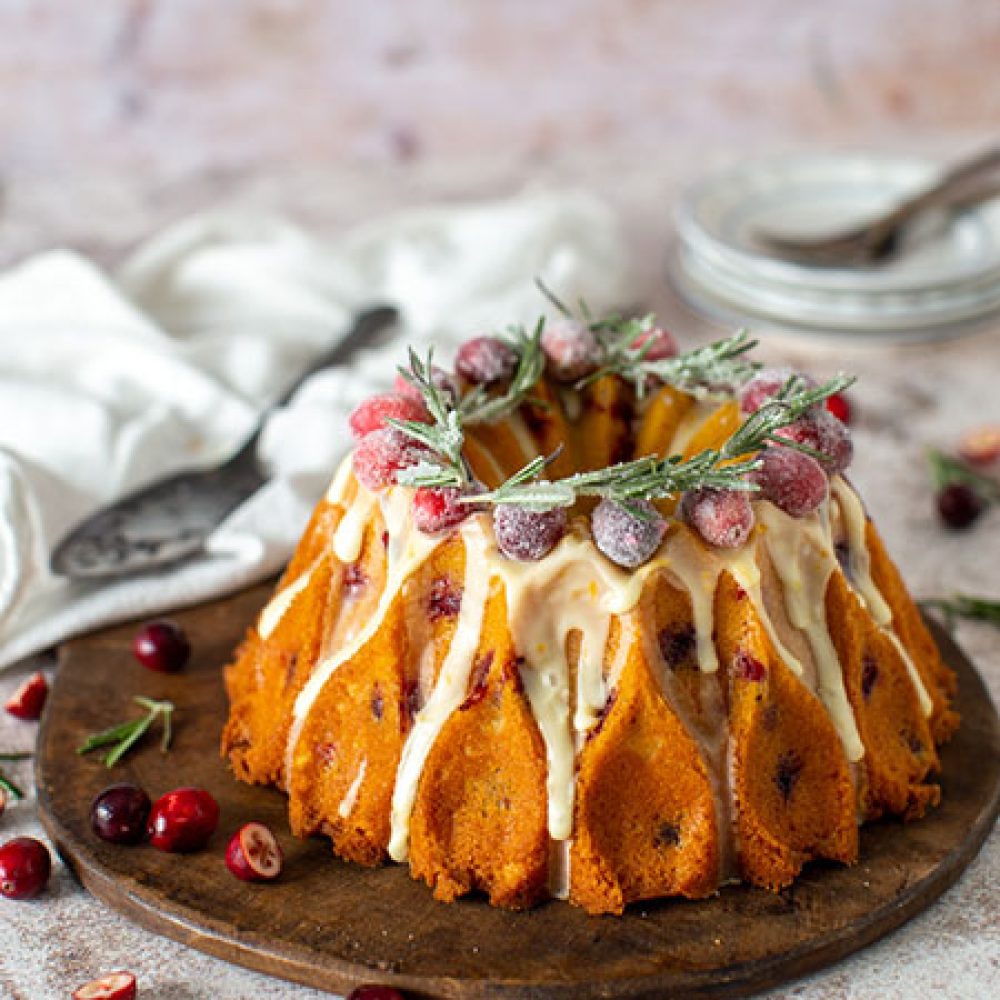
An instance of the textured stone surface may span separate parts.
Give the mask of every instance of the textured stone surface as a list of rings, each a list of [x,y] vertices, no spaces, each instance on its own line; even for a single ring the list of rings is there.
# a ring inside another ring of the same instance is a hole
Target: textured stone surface
[[[671,204],[681,185],[710,166],[765,152],[824,144],[955,152],[981,143],[1000,119],[1000,90],[990,86],[1000,49],[1000,6],[972,1],[854,0],[824,6],[774,0],[747,5],[717,1],[688,5],[645,2],[453,3],[446,0],[368,4],[274,0],[215,5],[185,0],[131,0],[102,4],[0,0],[0,264],[52,245],[78,246],[109,265],[141,237],[187,211],[218,204],[289,214],[321,232],[335,234],[347,223],[426,199],[503,194],[525,183],[585,184],[608,196],[626,219],[652,303],[687,344],[720,332],[691,317],[661,280]],[[969,534],[948,534],[934,520],[920,452],[929,443],[949,445],[964,426],[1000,418],[1000,321],[974,338],[918,347],[826,346],[762,333],[767,356],[827,373],[843,368],[858,372],[858,458],[853,474],[916,595],[929,597],[958,589],[1000,595],[1000,512],[993,512]],[[0,903],[0,997],[54,1000],[98,972],[124,966],[137,971],[147,1000],[319,998],[319,994],[254,975],[139,930],[93,901],[59,864],[49,893],[31,904]],[[992,996],[1000,960],[1000,838],[995,831],[977,862],[933,909],[864,953],[772,996],[830,999]],[[1000,641],[990,626],[964,624],[958,635],[1000,701]],[[30,803],[12,806],[0,821],[0,838],[38,831]],[[0,717],[0,749],[30,747],[34,728]],[[17,684],[27,668],[0,676],[0,699]],[[28,785],[31,768],[17,764],[8,771]]]

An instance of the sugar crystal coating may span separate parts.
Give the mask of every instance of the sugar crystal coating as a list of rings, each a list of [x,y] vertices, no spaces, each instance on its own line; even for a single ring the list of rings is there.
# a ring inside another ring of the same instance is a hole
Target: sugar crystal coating
[[[439,390],[456,402],[460,394],[454,375],[439,366],[432,365],[430,381]],[[414,400],[423,404],[423,397],[420,390],[401,374],[397,374],[393,386],[393,390],[396,395]]]
[[[803,517],[819,507],[826,498],[828,491],[827,477],[819,462],[807,454],[785,447],[768,447],[760,454],[761,468],[751,475],[751,480],[760,487],[759,497],[767,500],[792,517]]]
[[[673,334],[661,328],[653,328],[642,333],[634,339],[631,345],[633,349],[640,349],[649,344],[643,356],[644,360],[651,361],[665,360],[676,356],[679,352],[679,346]]]
[[[853,456],[853,446],[849,430],[844,424],[825,409],[816,409],[793,423],[777,430],[774,436],[792,441],[808,448],[820,456],[820,461],[831,475],[842,472],[849,466]]]
[[[546,326],[541,337],[541,345],[546,357],[548,373],[559,382],[573,382],[593,372],[600,362],[601,350],[597,337],[591,329],[583,324],[568,320],[557,320]]]
[[[500,504],[494,509],[493,522],[498,546],[507,557],[521,561],[534,561],[543,558],[561,539],[566,530],[567,516],[565,509],[561,508],[543,512],[534,511],[524,506],[513,504]]]
[[[499,338],[491,336],[480,336],[471,339],[462,344],[456,356],[456,369],[460,375],[475,384],[490,384],[510,377],[516,369],[518,361],[517,355],[511,347]]]
[[[753,413],[774,396],[791,378],[796,377],[808,387],[816,387],[815,379],[787,367],[762,369],[741,387],[738,397],[741,410],[745,413]]]
[[[666,523],[649,501],[634,501],[630,505],[637,513],[617,501],[604,499],[596,507],[592,516],[592,530],[595,543],[600,551],[618,565],[628,568],[634,568],[649,560],[659,547],[666,530]]]
[[[747,542],[754,525],[754,514],[747,493],[743,491],[703,488],[685,493],[680,506],[681,515],[709,544],[722,548],[738,548]]]
[[[427,534],[435,534],[455,526],[463,521],[474,512],[474,505],[459,501],[465,492],[457,488],[435,488],[421,487],[416,490],[413,500],[413,511],[414,523],[419,530]]]
[[[357,445],[352,460],[353,470],[358,480],[370,489],[377,490],[395,484],[398,472],[402,469],[415,465],[430,455],[430,451],[421,444],[395,428],[383,427],[366,435]]]
[[[381,394],[366,399],[353,410],[349,418],[349,422],[353,436],[359,440],[369,433],[386,427],[386,419],[408,420],[428,423],[429,415],[421,399],[393,394]]]

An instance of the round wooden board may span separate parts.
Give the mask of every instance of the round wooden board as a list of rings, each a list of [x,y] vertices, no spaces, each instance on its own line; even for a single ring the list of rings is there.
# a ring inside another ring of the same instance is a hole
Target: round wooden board
[[[563,902],[553,902],[526,913],[503,913],[476,899],[445,906],[401,866],[366,869],[334,860],[325,840],[297,841],[288,834],[284,797],[276,791],[239,785],[219,757],[217,739],[227,710],[220,669],[271,589],[259,588],[179,614],[196,651],[186,672],[172,677],[140,669],[129,652],[133,627],[116,628],[67,645],[40,735],[37,774],[42,821],[68,862],[91,892],[144,926],[212,954],[294,981],[340,993],[370,981],[390,983],[419,996],[475,998],[567,998],[741,995],[792,979],[862,948],[923,909],[952,883],[977,852],[1000,811],[1000,723],[977,671],[940,629],[935,630],[945,657],[959,673],[962,728],[944,752],[943,803],[919,823],[881,822],[863,830],[861,860],[856,866],[812,865],[790,890],[777,894],[742,886],[726,888],[718,897],[698,902],[678,900],[632,906],[623,918],[594,918]],[[113,780],[137,781],[154,796],[181,785],[206,786],[220,801],[223,822],[209,849],[191,856],[166,855],[147,846],[120,848],[97,841],[88,828],[92,796]],[[86,735],[137,713],[135,694],[171,699],[177,705],[175,746],[164,756],[152,738],[115,770],[73,752]],[[221,858],[228,835],[249,819],[263,820],[278,832],[286,852],[286,874],[274,885],[251,886],[232,879]]]

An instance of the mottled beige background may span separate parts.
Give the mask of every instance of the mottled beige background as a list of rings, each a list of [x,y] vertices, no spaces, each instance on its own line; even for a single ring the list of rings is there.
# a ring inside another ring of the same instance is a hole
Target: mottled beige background
[[[716,164],[780,150],[855,147],[955,154],[982,144],[1000,133],[1000,3],[995,0],[758,0],[673,3],[632,0],[413,0],[409,2],[269,0],[0,0],[0,265],[54,244],[73,245],[108,263],[167,220],[214,204],[283,211],[323,233],[405,203],[507,193],[527,183],[584,184],[618,206],[629,229],[650,300],[683,337],[711,331],[679,303],[662,281],[670,208],[683,185]],[[968,535],[945,533],[932,515],[921,454],[928,441],[949,446],[962,428],[985,419],[1000,420],[999,322],[972,339],[922,347],[822,347],[765,335],[767,354],[826,372],[846,367],[859,373],[856,479],[915,592],[923,597],[963,589],[1000,595],[1000,513],[995,511]],[[248,973],[138,930],[85,895],[60,865],[46,899],[30,905],[0,902],[0,999],[60,1000],[90,974],[125,965],[140,974],[144,1000],[306,1000],[320,995]],[[994,996],[1000,965],[1000,839],[995,831],[980,858],[946,898],[891,937],[832,969],[774,994],[806,1000]],[[1000,639],[991,627],[968,624],[958,634],[1000,698]],[[7,811],[0,837],[37,831],[30,804]],[[22,725],[0,719],[0,743],[22,747],[31,735]],[[0,677],[0,700],[20,681],[17,672]]]

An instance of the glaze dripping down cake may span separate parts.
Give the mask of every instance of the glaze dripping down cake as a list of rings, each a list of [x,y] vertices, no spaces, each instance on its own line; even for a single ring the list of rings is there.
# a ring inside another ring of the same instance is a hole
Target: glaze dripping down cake
[[[705,897],[734,879],[773,889],[789,885],[809,859],[857,860],[860,823],[888,814],[914,820],[939,800],[937,747],[955,729],[954,683],[845,471],[851,457],[850,433],[823,405],[848,379],[818,385],[806,376],[755,366],[744,334],[684,354],[651,319],[592,321],[568,316],[502,337],[478,336],[461,346],[453,373],[414,356],[391,393],[363,402],[350,418],[357,444],[319,503],[283,579],[225,673],[231,709],[222,744],[238,779],[284,788],[294,833],[328,835],[338,856],[366,865],[402,861],[444,901],[480,890],[496,905],[521,909],[549,897],[565,898],[593,913],[619,913],[631,901],[668,896]]]

